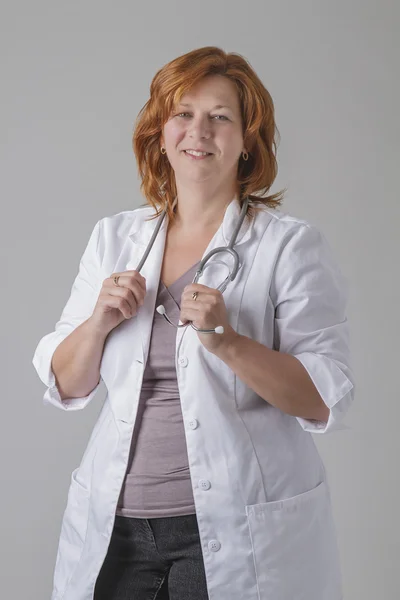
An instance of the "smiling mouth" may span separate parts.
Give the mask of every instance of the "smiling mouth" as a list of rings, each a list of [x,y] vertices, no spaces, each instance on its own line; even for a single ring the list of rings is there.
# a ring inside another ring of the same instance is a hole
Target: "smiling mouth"
[[[209,157],[213,155],[212,153],[203,153],[195,154],[191,152],[184,150],[183,153],[191,158],[198,159],[203,159]]]

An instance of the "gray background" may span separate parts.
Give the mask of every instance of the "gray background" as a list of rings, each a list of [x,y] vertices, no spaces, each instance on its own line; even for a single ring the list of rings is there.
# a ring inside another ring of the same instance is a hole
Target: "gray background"
[[[399,289],[399,76],[399,2],[384,0],[200,2],[44,2],[1,3],[1,210],[2,293],[1,374],[3,391],[0,450],[2,484],[0,498],[0,570],[2,597],[17,600],[49,599],[62,513],[66,504],[70,473],[79,463],[105,394],[104,387],[87,410],[69,413],[41,405],[44,388],[30,363],[39,338],[53,329],[68,296],[84,248],[96,220],[143,203],[130,139],[135,117],[147,99],[151,78],[164,63],[199,46],[214,45],[246,56],[274,98],[278,128],[282,137],[278,152],[279,175],[271,191],[290,188],[282,209],[322,227],[350,283],[351,297],[348,311],[357,384],[356,400],[346,420],[352,430],[314,437],[326,464],[331,485],[343,567],[346,600],[394,600],[399,597],[399,454],[398,427],[400,412],[398,383]]]

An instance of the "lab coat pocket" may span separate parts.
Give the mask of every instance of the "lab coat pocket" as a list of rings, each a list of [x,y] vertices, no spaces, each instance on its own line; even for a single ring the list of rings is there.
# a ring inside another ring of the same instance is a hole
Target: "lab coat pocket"
[[[72,472],[67,504],[63,517],[55,569],[54,585],[55,591],[61,597],[79,561],[84,545],[87,527],[90,496],[90,491],[82,481],[78,477],[79,467]]]
[[[327,484],[323,480],[316,488],[287,499],[246,506],[246,511],[253,549],[253,554],[259,590],[259,600],[342,600],[341,577],[336,536]]]

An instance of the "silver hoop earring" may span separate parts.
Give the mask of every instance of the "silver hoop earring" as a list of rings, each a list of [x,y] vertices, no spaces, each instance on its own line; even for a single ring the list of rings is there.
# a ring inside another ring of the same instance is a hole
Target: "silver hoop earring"
[[[166,149],[162,147],[161,148],[161,154],[166,154]]]
[[[242,152],[242,154],[243,160],[247,161],[249,156],[247,152]]]

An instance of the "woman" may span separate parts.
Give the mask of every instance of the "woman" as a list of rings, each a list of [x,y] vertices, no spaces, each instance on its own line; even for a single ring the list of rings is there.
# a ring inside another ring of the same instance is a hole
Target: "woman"
[[[207,46],[177,58],[158,71],[151,85],[150,98],[139,115],[134,135],[134,147],[147,205],[100,219],[92,231],[67,303],[54,331],[41,338],[32,361],[47,389],[43,400],[65,410],[81,410],[93,399],[102,378],[108,394],[79,467],[73,471],[60,537],[52,600],[204,599],[251,600],[341,600],[342,596],[339,558],[326,472],[311,435],[344,428],[342,420],[355,394],[349,360],[346,282],[325,239],[314,225],[280,211],[282,193],[266,196],[277,174],[274,109],[271,97],[248,63],[240,56]],[[240,257],[236,275],[223,291],[221,284],[235,264],[231,252],[211,256],[200,278],[192,282],[206,255],[214,249],[228,246],[237,233],[234,248]]]

